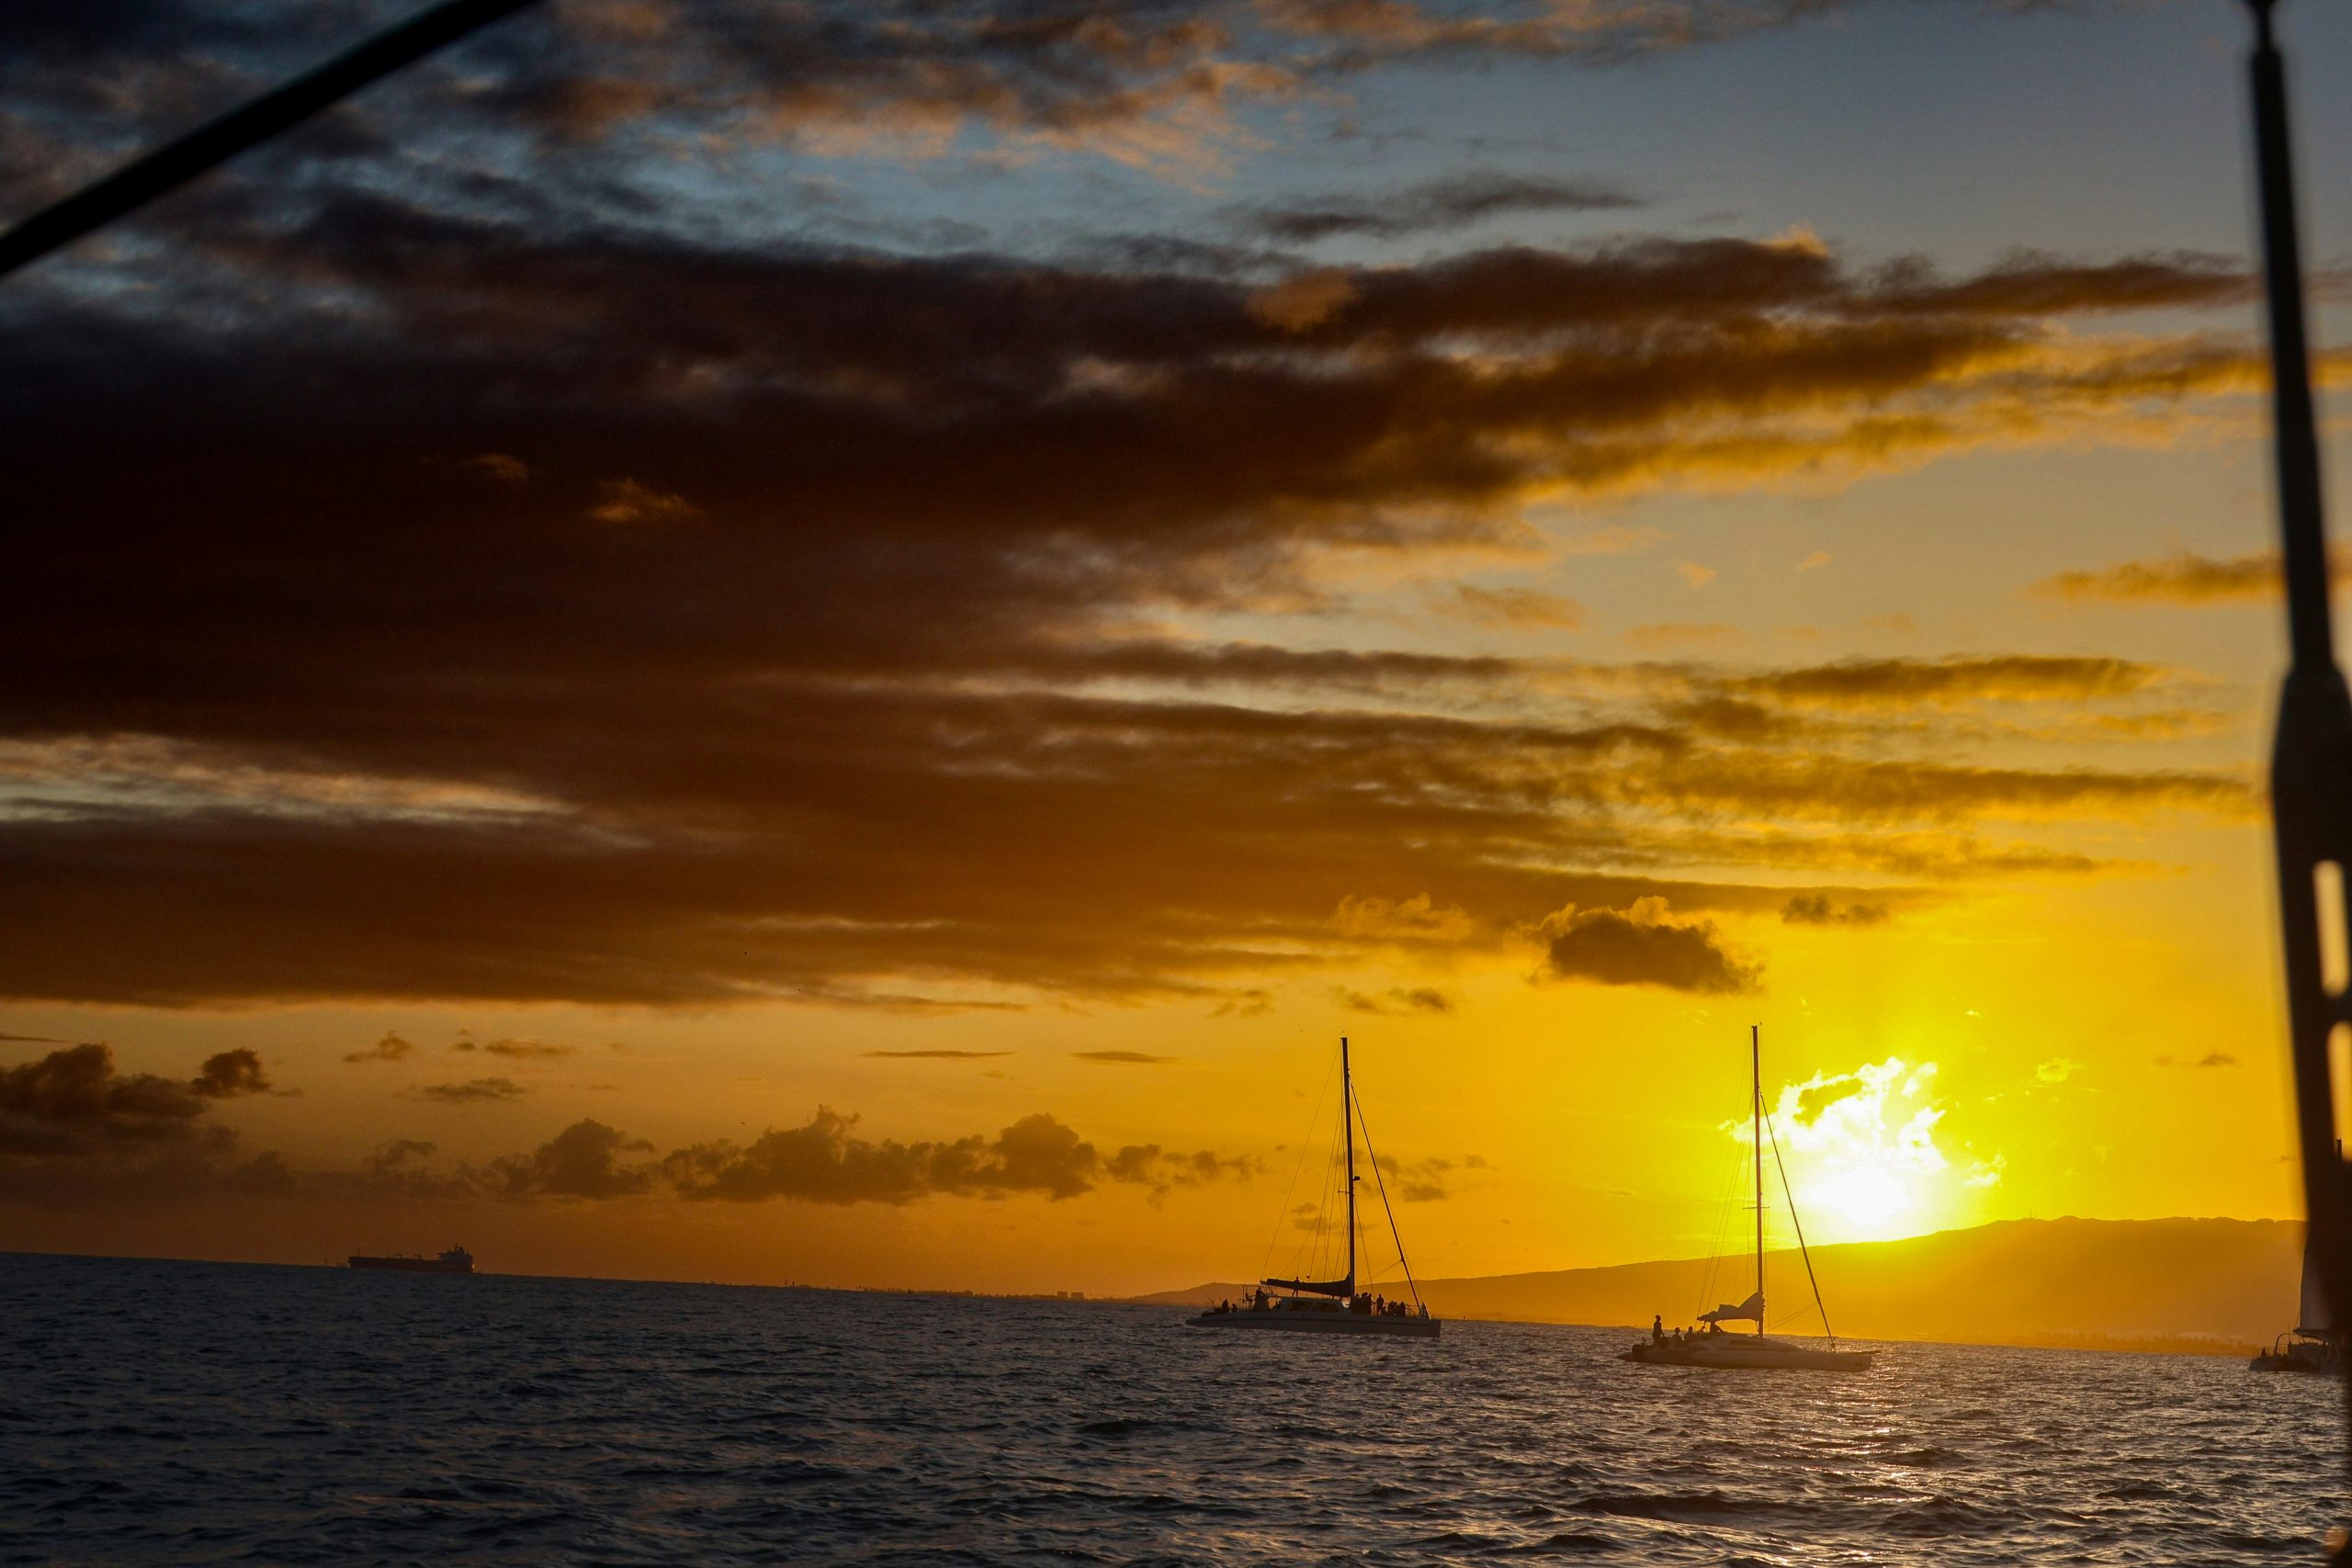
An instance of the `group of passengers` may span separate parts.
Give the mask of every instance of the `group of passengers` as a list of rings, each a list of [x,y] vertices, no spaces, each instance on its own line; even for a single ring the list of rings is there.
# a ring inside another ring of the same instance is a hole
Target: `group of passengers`
[[[1209,1310],[1212,1314],[1232,1314],[1238,1311],[1260,1311],[1268,1309],[1276,1299],[1261,1288],[1253,1291],[1238,1305],[1229,1299],[1222,1300]]]
[[[1426,1321],[1430,1315],[1426,1303],[1419,1304],[1417,1314],[1404,1301],[1388,1299],[1365,1292],[1353,1297],[1349,1303],[1349,1310],[1355,1314],[1406,1318],[1416,1316]],[[1246,1311],[1263,1311],[1272,1309],[1281,1300],[1261,1288],[1252,1291],[1238,1305],[1230,1299],[1222,1300],[1209,1310],[1212,1315]]]
[[[1698,1343],[1703,1338],[1721,1337],[1724,1331],[1719,1322],[1708,1322],[1703,1329],[1694,1327],[1668,1330],[1663,1325],[1662,1314],[1654,1314],[1652,1343],[1658,1345],[1679,1345]]]

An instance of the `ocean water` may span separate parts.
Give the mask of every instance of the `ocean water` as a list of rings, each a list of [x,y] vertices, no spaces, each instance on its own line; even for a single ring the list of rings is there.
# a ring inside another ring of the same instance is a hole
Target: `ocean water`
[[[890,1563],[1607,1562],[1627,1563],[2230,1563],[2317,1560],[2323,1530],[2345,1514],[2342,1392],[2322,1380],[2249,1374],[2237,1360],[1903,1345],[1864,1376],[1643,1369],[1611,1359],[1626,1332],[1462,1323],[1435,1343],[1198,1333],[1164,1309],[736,1288],[0,1256],[0,1559],[9,1562]]]

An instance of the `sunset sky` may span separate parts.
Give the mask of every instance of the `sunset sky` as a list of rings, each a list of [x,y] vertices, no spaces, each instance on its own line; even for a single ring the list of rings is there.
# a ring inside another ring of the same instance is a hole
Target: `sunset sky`
[[[466,1242],[492,1270],[1124,1293],[1291,1268],[1316,1201],[1342,1033],[1417,1270],[1460,1275],[1702,1255],[1738,1224],[1751,1021],[1810,1240],[1873,1239],[2018,1216],[2296,1215],[2261,775],[2280,653],[2242,93],[2245,17],[2225,0],[1562,0],[1500,10],[1397,0],[1137,0],[1130,5],[551,1],[0,288],[0,438],[11,603],[0,650],[0,1247],[304,1261]],[[0,215],[19,215],[406,12],[401,5],[38,0],[0,12]],[[2329,300],[2352,276],[2352,7],[2289,0],[2310,261]]]

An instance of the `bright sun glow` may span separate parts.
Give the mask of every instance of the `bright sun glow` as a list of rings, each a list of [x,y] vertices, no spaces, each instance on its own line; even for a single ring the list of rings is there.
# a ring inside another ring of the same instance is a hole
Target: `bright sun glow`
[[[1837,1223],[1840,1234],[1859,1239],[1873,1239],[1902,1234],[1901,1221],[1915,1201],[1905,1175],[1882,1164],[1872,1163],[1842,1168],[1808,1184],[1801,1194],[1804,1208]]]
[[[1917,1232],[1949,1190],[1949,1164],[1936,1143],[1937,1127],[1944,1113],[1933,1092],[1937,1066],[1892,1056],[1841,1074],[1818,1073],[1805,1082],[1783,1085],[1770,1108],[1780,1147],[1812,1239],[1835,1242],[1890,1239]],[[1724,1133],[1743,1143],[1749,1134],[1746,1123],[1726,1122]]]

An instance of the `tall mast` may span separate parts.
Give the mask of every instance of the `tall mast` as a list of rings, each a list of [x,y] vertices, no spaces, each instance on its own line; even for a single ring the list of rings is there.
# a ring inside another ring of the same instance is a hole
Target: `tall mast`
[[[2331,1310],[2352,1322],[2352,1182],[2335,1143],[2337,1076],[2330,1040],[2352,1020],[2352,996],[2333,969],[2322,898],[2344,912],[2346,868],[2352,867],[2352,695],[2334,656],[2328,556],[2314,408],[2310,375],[2284,62],[2272,29],[2274,0],[2248,0],[2257,33],[2250,68],[2271,361],[2275,479],[2288,601],[2290,665],[2279,694],[2271,764],[2271,790],[2290,1032],[2308,1223],[2306,1246]],[[2331,1559],[2352,1564],[2352,1543]]]
[[[1356,1265],[1356,1180],[1353,1156],[1352,1120],[1352,1095],[1347,1037],[1341,1037],[1343,1134],[1346,1145],[1346,1191],[1348,1261],[1346,1274],[1349,1299],[1352,1302],[1355,1292]]]
[[[1756,1215],[1756,1288],[1758,1304],[1757,1332],[1759,1337],[1764,1333],[1763,1292],[1764,1289],[1763,1190],[1761,1177],[1762,1133],[1761,1129],[1760,1049],[1758,1026],[1751,1024],[1752,1112]]]

